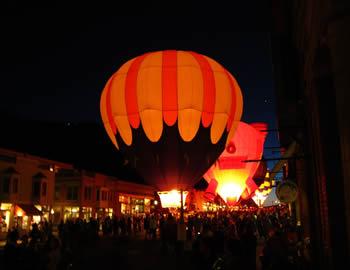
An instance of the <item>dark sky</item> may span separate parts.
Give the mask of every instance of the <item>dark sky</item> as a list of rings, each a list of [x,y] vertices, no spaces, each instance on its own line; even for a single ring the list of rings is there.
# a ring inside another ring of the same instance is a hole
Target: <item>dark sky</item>
[[[215,5],[208,6],[198,5],[199,1],[192,1],[192,4],[182,5],[177,2],[169,2],[171,6],[160,6],[148,1],[142,5],[136,2],[113,7],[103,4],[86,6],[72,5],[63,1],[48,6],[43,0],[42,4],[22,6],[18,1],[10,2],[1,9],[1,47],[0,56],[1,88],[0,110],[36,120],[75,122],[95,122],[100,123],[99,102],[101,92],[107,79],[126,61],[145,52],[168,49],[191,50],[204,54],[216,60],[224,66],[234,75],[241,87],[244,99],[244,111],[242,120],[247,122],[266,121],[271,129],[276,128],[276,121],[272,75],[271,55],[269,41],[269,30],[267,26],[268,7],[259,5],[254,1],[246,1],[245,5],[231,7]],[[265,146],[278,146],[276,133],[270,133]],[[273,153],[269,149],[264,155],[271,158]]]

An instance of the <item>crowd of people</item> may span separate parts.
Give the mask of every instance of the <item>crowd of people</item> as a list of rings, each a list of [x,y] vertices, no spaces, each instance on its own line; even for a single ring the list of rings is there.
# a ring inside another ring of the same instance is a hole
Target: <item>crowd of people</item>
[[[102,219],[91,218],[87,221],[79,218],[62,221],[57,227],[57,233],[53,231],[51,222],[43,221],[38,224],[34,223],[29,233],[20,236],[15,227],[8,232],[7,241],[4,251],[2,261],[5,266],[17,269],[69,269],[75,256],[79,256],[83,251],[82,247],[94,247],[101,237],[129,238],[134,237],[148,241],[152,240],[161,242],[160,256],[171,253],[180,256],[186,251],[190,253],[192,262],[195,268],[203,270],[208,269],[256,269],[257,257],[263,270],[287,269],[311,269],[311,261],[309,253],[309,241],[304,238],[302,230],[295,222],[286,211],[267,212],[263,211],[222,211],[214,213],[198,213],[186,214],[184,220],[171,213],[157,213],[136,216],[126,215],[120,217],[112,216],[107,216]],[[182,227],[184,231],[185,241],[179,241]],[[259,246],[261,254],[256,255]],[[186,249],[185,244],[191,246]]]
[[[287,212],[276,212],[272,213],[260,212],[225,211],[210,215],[197,215],[190,217],[187,223],[188,230],[194,230],[194,234],[188,233],[196,236],[192,247],[194,258],[199,269],[242,269],[253,270],[257,269],[257,263],[258,259],[262,270],[279,269],[311,269],[311,263],[308,242],[304,238],[301,226],[297,226],[294,220],[289,216]],[[258,246],[261,253],[257,255]]]
[[[290,216],[288,210],[278,211],[221,211],[213,213],[194,213],[185,217],[184,221],[186,232],[186,242],[190,243],[191,256],[195,269],[238,269],[253,270],[257,269],[257,263],[259,263],[261,270],[267,270],[282,269],[286,270],[291,269],[301,270],[306,269],[312,269],[310,250],[310,243],[309,239],[304,237],[302,227],[297,225],[295,220]],[[183,252],[183,242],[178,240],[180,231],[178,225],[181,221],[178,216],[170,214],[164,215],[160,215],[158,221],[159,238],[162,244],[162,252],[174,252],[176,256],[178,252]]]

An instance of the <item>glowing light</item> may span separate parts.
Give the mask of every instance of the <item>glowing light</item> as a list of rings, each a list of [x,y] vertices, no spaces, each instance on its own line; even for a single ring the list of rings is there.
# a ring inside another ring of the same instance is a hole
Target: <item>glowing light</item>
[[[238,200],[245,187],[245,182],[246,178],[242,178],[237,181],[233,182],[232,181],[232,180],[225,181],[222,185],[219,185],[218,192],[220,195],[227,203],[232,204],[236,203]]]
[[[39,224],[41,220],[41,217],[39,216],[33,216],[32,218],[32,222],[35,223]]]
[[[77,207],[72,207],[71,212],[73,213],[77,213],[79,210],[79,208]]]
[[[154,205],[158,205],[158,201],[156,199],[154,202]]]
[[[24,213],[21,209],[17,209],[16,214],[17,215],[15,216],[22,217]]]
[[[52,216],[54,213],[54,209],[52,207],[51,212]]]
[[[170,191],[166,191],[158,192],[158,194],[160,198],[162,207],[165,208],[176,208],[181,207],[181,192],[177,190],[172,190]],[[183,206],[184,206],[188,193],[187,191],[183,191]]]
[[[12,204],[10,203],[1,203],[0,210],[11,210]]]

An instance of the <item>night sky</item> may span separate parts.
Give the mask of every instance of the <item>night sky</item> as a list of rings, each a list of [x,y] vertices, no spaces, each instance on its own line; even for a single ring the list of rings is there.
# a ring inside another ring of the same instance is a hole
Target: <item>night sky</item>
[[[224,6],[200,6],[194,3],[190,5],[175,5],[163,8],[156,4],[146,1],[148,5],[131,2],[127,5],[115,7],[105,5],[81,7],[63,3],[49,6],[45,4],[23,6],[16,4],[8,4],[1,10],[1,47],[0,56],[1,90],[0,111],[19,116],[26,119],[64,122],[70,124],[85,122],[93,122],[101,124],[99,109],[100,94],[108,78],[126,61],[145,52],[168,49],[191,50],[211,57],[228,69],[236,78],[242,90],[244,101],[243,121],[249,122],[260,121],[267,122],[270,129],[276,129],[276,119],[272,69],[268,27],[264,27],[267,7],[257,6],[251,10],[251,0],[244,5],[231,8]],[[272,132],[268,136],[265,147],[278,146],[277,133]],[[268,148],[265,152],[265,157],[276,155]],[[213,16],[221,17],[216,20]]]

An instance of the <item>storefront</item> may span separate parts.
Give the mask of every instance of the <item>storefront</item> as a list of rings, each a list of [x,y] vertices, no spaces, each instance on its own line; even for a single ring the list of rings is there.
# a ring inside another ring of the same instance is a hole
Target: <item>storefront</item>
[[[112,219],[113,215],[113,208],[105,208],[105,210],[106,216],[110,216]]]
[[[14,215],[14,226],[21,230],[28,231],[29,231],[33,228],[31,227],[33,223],[37,223],[38,224],[41,220],[42,215],[43,215],[41,211],[31,204],[17,204],[16,206],[15,204]]]
[[[123,195],[119,195],[119,202],[121,206],[121,214],[131,214],[130,197],[128,196]]]
[[[144,213],[150,213],[151,211],[151,200],[149,198],[145,198],[144,201]]]
[[[131,213],[132,215],[136,215],[142,213],[144,213],[144,199],[132,198],[131,199]]]
[[[79,218],[79,215],[80,207],[76,206],[66,206],[68,207],[63,207],[64,219],[64,221],[71,220],[71,219],[75,219]]]
[[[121,206],[121,214],[135,215],[147,213],[150,213],[151,209],[151,200],[148,198],[144,198],[137,196],[128,195],[122,194],[124,195],[119,195],[119,202]]]
[[[46,205],[35,205],[35,206],[38,210],[42,212],[42,221],[46,220],[47,221],[51,220],[50,219],[50,214],[51,210],[50,206]]]
[[[83,207],[81,208],[82,216],[83,220],[89,221],[92,216],[93,216],[93,215],[92,211],[93,213],[92,207]]]
[[[11,209],[12,205],[11,203],[1,203],[0,208],[0,232],[2,232],[4,233],[8,231],[10,224]]]
[[[52,216],[52,221],[54,225],[56,225],[60,223],[63,217],[62,210],[63,207],[59,206],[56,206],[52,207],[50,212]]]

